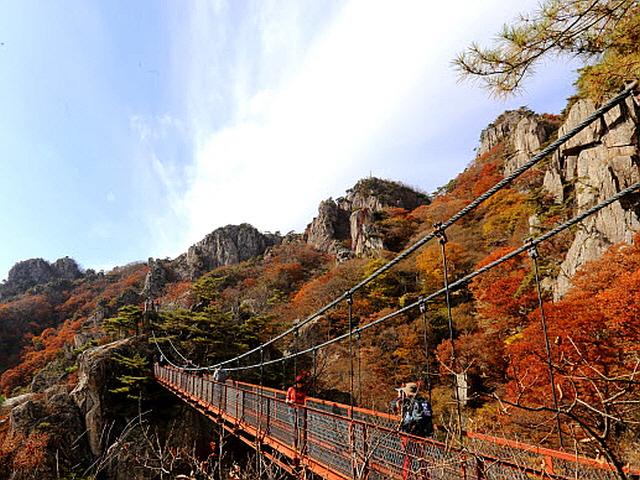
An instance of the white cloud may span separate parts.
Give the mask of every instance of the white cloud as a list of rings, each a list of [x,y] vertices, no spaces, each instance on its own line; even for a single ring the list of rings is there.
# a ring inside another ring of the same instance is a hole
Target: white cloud
[[[534,0],[513,5],[504,1],[456,2],[455,7],[445,2],[405,1],[393,2],[353,0],[318,25],[309,22],[300,3],[256,2],[252,17],[233,17],[227,5],[194,4],[184,41],[187,63],[176,57],[176,69],[188,72],[188,109],[193,155],[184,188],[170,188],[175,194],[171,200],[173,212],[186,221],[187,229],[180,243],[182,249],[220,225],[247,221],[262,229],[277,230],[301,229],[311,218],[320,199],[339,193],[372,170],[399,178],[405,159],[391,156],[381,164],[377,150],[388,150],[432,136],[446,127],[459,127],[464,117],[475,114],[481,102],[486,102],[484,92],[475,89],[475,99],[461,94],[472,90],[457,85],[449,63],[458,51],[471,41],[488,37],[522,9],[534,7]],[[154,167],[158,176],[169,186],[172,178],[155,158]],[[439,165],[418,165],[423,175]],[[141,136],[151,135],[140,126]]]

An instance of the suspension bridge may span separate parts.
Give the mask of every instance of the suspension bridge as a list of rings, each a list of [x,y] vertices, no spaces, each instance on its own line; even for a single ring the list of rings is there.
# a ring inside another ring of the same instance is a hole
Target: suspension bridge
[[[463,446],[453,446],[449,443],[412,436],[398,431],[398,417],[384,413],[308,397],[303,405],[293,406],[286,404],[283,391],[237,381],[215,382],[210,375],[188,372],[169,366],[155,365],[154,372],[157,380],[171,392],[291,474],[303,477],[307,471],[327,480],[367,479],[372,480],[396,479],[409,480],[437,479],[442,480],[466,479],[471,480],[529,480],[533,478],[599,480],[618,478],[611,466],[593,459],[501,438],[470,432],[464,432]]]
[[[446,249],[446,229],[549,155],[611,109],[633,95],[638,82],[634,82],[564,135],[543,149],[526,163],[471,202],[445,222],[436,225],[434,230],[347,291],[302,321],[255,348],[233,358],[208,366],[194,365],[169,342],[174,351],[185,363],[177,364],[163,351],[154,332],[153,339],[166,364],[153,366],[155,377],[160,384],[286,471],[301,478],[309,474],[329,480],[354,479],[471,479],[589,479],[640,478],[640,471],[570,453],[464,430],[454,371],[452,372],[458,420],[457,435],[444,441],[416,437],[399,431],[397,416],[309,397],[303,405],[288,405],[285,400],[285,392],[262,386],[264,367],[311,355],[315,366],[317,352],[338,342],[349,342],[351,393],[353,399],[353,340],[363,332],[412,310],[420,310],[424,315],[426,303],[442,295],[447,301],[449,337],[452,346],[451,357],[455,361],[454,332],[449,294],[474,278],[523,253],[531,255],[537,284],[542,327],[545,334],[545,349],[560,445],[564,443],[561,434],[559,408],[554,387],[554,369],[551,358],[538,275],[537,246],[626,196],[640,191],[640,182],[631,185],[507,254],[453,282],[448,279]],[[440,242],[444,279],[442,289],[357,328],[353,324],[353,297],[355,293],[434,238]],[[348,331],[316,345],[274,359],[264,360],[264,349],[289,336],[297,337],[302,327],[343,302],[348,306]],[[260,369],[261,385],[229,380],[216,382],[209,372],[216,370],[238,372]],[[257,354],[259,361],[242,365],[241,361]]]

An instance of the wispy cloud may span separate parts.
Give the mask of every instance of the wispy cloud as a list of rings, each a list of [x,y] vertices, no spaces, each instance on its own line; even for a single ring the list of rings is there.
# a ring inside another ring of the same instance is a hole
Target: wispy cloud
[[[460,121],[477,111],[485,95],[476,90],[474,99],[460,93],[471,91],[457,85],[449,62],[456,52],[470,41],[493,33],[503,21],[528,5],[509,6],[497,1],[456,3],[415,1],[387,2],[353,0],[329,12],[320,12],[313,3],[257,2],[238,12],[238,2],[193,3],[179,43],[182,55],[174,55],[176,75],[187,82],[185,125],[193,155],[187,165],[177,165],[179,171],[168,171],[167,164],[157,159],[157,149],[147,152],[155,172],[170,193],[171,213],[184,221],[185,231],[178,241],[182,248],[219,226],[229,223],[249,222],[262,229],[286,231],[290,229],[301,230],[311,218],[320,199],[340,192],[371,171],[403,179],[412,168],[419,178],[444,167],[442,157],[420,163],[417,158],[399,158],[394,155],[409,144],[414,144],[448,127],[462,128]],[[468,146],[463,159],[457,159],[453,172],[470,159],[472,146]],[[151,135],[144,125],[139,127],[141,138]],[[185,181],[176,187],[174,176]]]

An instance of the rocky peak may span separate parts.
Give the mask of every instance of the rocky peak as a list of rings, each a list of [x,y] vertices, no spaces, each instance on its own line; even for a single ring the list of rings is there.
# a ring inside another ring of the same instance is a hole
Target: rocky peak
[[[74,280],[83,276],[78,265],[74,259],[68,257],[64,257],[50,263],[41,258],[37,258],[21,261],[15,264],[9,272],[7,280],[0,287],[0,299],[6,298],[24,292],[33,286],[45,284],[57,280]]]
[[[63,279],[69,280],[73,280],[82,277],[82,273],[76,261],[68,256],[64,257],[56,260],[52,265],[52,267],[58,278]]]
[[[496,118],[496,120],[483,129],[480,135],[480,143],[477,152],[478,156],[482,155],[510,136],[510,135],[521,120],[535,114],[524,106],[516,110],[510,110],[506,111]]]
[[[543,145],[558,128],[543,117],[524,107],[517,110],[507,111],[502,114],[481,132],[478,150],[478,155],[484,154],[501,142],[505,142],[508,148],[509,156],[504,165],[504,174],[508,175],[528,161],[532,156],[540,150]]]
[[[281,242],[282,238],[278,234],[262,233],[249,224],[229,225],[219,228],[207,235],[204,239],[190,247],[186,253],[181,255],[169,264],[181,278],[192,280],[213,269],[221,266],[235,264],[264,253],[266,249]]]
[[[318,214],[306,228],[304,236],[307,243],[323,251],[337,255],[338,260],[349,258],[354,254],[359,256],[383,249],[384,245],[382,237],[375,224],[375,214],[389,207],[397,207],[412,210],[420,205],[429,203],[428,196],[399,183],[371,177],[361,180],[352,188],[347,191],[347,195],[334,200],[330,198],[320,203]]]
[[[400,183],[372,177],[357,182],[355,186],[347,191],[347,196],[338,200],[342,208],[354,211],[360,209],[368,209],[374,211],[380,211],[385,208],[390,207],[397,207],[412,210],[421,205],[429,203],[428,196]]]

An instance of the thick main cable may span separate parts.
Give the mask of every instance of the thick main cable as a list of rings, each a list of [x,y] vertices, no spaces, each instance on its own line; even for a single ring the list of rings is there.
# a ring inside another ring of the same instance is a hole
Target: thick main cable
[[[527,251],[531,248],[551,238],[561,232],[575,225],[591,215],[608,206],[626,195],[640,190],[640,181],[623,190],[540,236],[531,240],[524,245],[477,270],[448,285],[450,290],[460,288],[474,278],[519,255]],[[311,353],[315,350],[319,350],[346,339],[352,334],[358,334],[382,323],[405,313],[429,301],[446,293],[445,287],[425,297],[420,299],[400,309],[390,313],[370,323],[355,329],[351,332],[347,332],[334,338],[301,351],[287,356],[274,359],[258,364],[232,368],[225,368],[226,371],[242,371],[270,365],[289,360],[295,356],[301,356]]]
[[[157,349],[161,356],[167,363],[175,368],[183,370],[193,370],[193,366],[192,368],[190,368],[186,366],[180,366],[171,361],[167,355],[161,348],[159,345],[154,329],[151,330],[153,341]]]
[[[443,230],[452,225],[468,214],[486,200],[513,181],[526,171],[541,161],[605,113],[632,94],[639,82],[635,81],[630,84],[620,93],[599,108],[568,132],[550,144],[525,163],[481,195],[472,201],[446,221],[440,225]],[[237,356],[213,365],[193,367],[183,369],[196,371],[216,369],[245,358],[265,348],[286,337],[298,329],[322,315],[329,310],[348,298],[379,276],[403,260],[419,248],[434,238],[436,235],[433,231],[404,250],[398,255],[347,291],[305,319],[260,345]],[[233,370],[231,367],[224,370]]]

